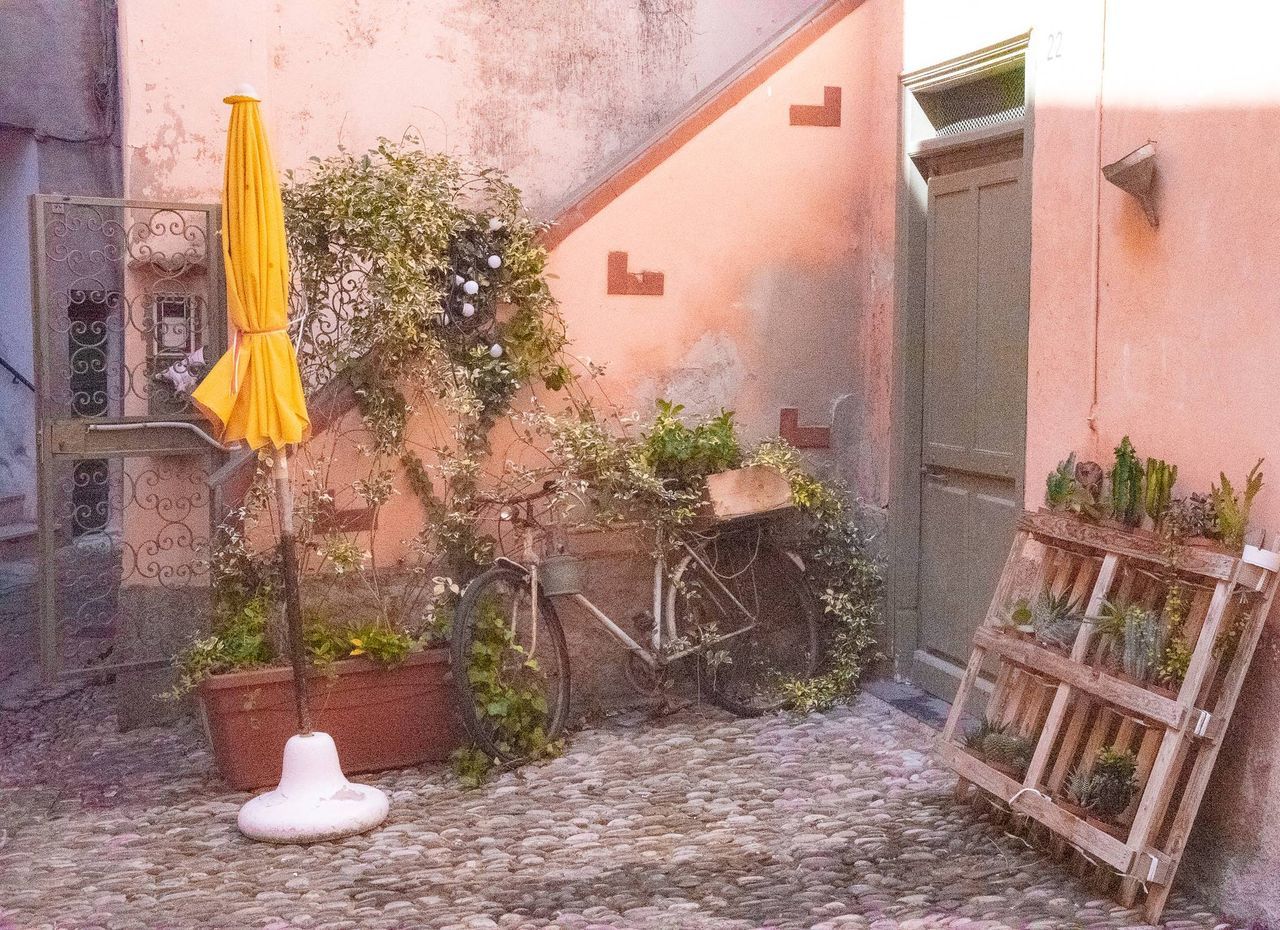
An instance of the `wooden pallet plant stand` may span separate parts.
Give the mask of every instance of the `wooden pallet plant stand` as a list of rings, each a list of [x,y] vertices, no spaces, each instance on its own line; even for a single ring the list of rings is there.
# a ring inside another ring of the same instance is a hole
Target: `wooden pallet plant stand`
[[[1273,534],[1266,546],[1247,546],[1240,557],[1216,549],[1188,546],[1175,548],[1149,534],[1087,523],[1065,514],[1024,513],[986,618],[975,634],[973,651],[939,742],[941,756],[960,776],[956,797],[964,798],[971,786],[1022,821],[1032,839],[1048,831],[1048,849],[1060,857],[1073,857],[1103,885],[1114,885],[1121,904],[1132,907],[1142,895],[1145,917],[1158,921],[1280,579],[1280,534]],[[1082,623],[1068,653],[1022,637],[1007,623],[1018,600],[1069,593],[1095,618],[1106,600],[1122,600],[1158,609],[1172,579],[1189,594],[1183,636],[1193,653],[1177,693],[1123,676],[1107,655],[1112,647],[1091,622]],[[1067,778],[1105,746],[1130,751],[1136,759],[1138,790],[1128,809],[1111,823],[1101,823],[1066,801]],[[967,748],[959,731],[965,707],[985,667],[994,671],[994,688],[987,704],[987,716],[1032,741],[1035,750],[1020,782]]]

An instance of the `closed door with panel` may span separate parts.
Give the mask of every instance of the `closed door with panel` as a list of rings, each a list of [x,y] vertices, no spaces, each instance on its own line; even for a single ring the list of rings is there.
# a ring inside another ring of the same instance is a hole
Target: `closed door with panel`
[[[1021,506],[1025,435],[1029,240],[1028,207],[1022,180],[1022,161],[1018,159],[935,175],[928,183],[927,275],[921,451],[920,622],[913,674],[927,690],[949,699],[966,662],[974,630],[984,615],[1007,553]]]

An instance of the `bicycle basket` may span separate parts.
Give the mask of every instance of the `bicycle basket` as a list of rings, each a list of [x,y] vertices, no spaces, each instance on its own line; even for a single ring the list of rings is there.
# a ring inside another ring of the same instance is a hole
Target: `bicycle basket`
[[[586,564],[584,560],[572,554],[558,554],[546,558],[538,565],[538,579],[544,593],[550,596],[579,594],[583,588]]]

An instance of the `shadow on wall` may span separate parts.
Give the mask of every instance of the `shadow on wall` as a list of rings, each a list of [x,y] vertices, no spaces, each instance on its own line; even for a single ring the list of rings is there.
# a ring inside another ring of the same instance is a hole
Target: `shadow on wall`
[[[1028,361],[1027,504],[1039,506],[1044,476],[1071,449],[1102,461],[1126,433],[1141,452],[1179,464],[1177,495],[1206,490],[1222,470],[1236,482],[1260,456],[1267,456],[1268,483],[1254,505],[1254,528],[1280,530],[1280,383],[1274,378],[1274,360],[1280,353],[1280,329],[1275,326],[1275,294],[1280,291],[1280,228],[1277,199],[1249,182],[1280,171],[1280,151],[1257,143],[1280,132],[1280,109],[1273,105],[1185,108],[1107,104],[1099,156],[1094,110],[1038,102],[1035,116],[1031,300]],[[1280,762],[1280,637],[1273,618],[1255,659],[1195,830],[1186,866],[1229,911],[1280,919],[1280,802],[1274,769]],[[1152,139],[1157,144],[1159,228],[1152,228],[1136,198],[1103,180],[1099,169]],[[1095,292],[1095,230],[1098,236]]]

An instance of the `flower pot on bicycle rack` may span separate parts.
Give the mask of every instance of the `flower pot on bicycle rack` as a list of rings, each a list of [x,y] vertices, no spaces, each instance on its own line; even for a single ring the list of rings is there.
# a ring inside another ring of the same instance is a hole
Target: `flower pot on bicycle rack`
[[[538,580],[545,594],[551,596],[576,594],[581,592],[584,584],[585,569],[586,565],[585,561],[577,556],[569,554],[557,554],[546,558],[538,564]]]
[[[790,483],[782,473],[769,466],[758,465],[721,472],[707,476],[707,496],[711,511],[717,523],[752,517],[758,517],[777,513],[793,506]]]

